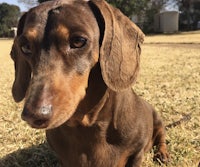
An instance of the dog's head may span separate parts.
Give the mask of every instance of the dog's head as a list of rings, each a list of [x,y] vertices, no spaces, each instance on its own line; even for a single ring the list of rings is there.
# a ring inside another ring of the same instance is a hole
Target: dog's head
[[[28,122],[32,127],[39,128],[53,128],[58,126],[70,119],[75,112],[80,102],[86,95],[86,90],[88,86],[88,82],[91,69],[97,64],[100,63],[102,77],[108,88],[114,91],[121,91],[132,86],[136,78],[139,67],[139,61],[140,49],[139,45],[143,40],[143,34],[137,26],[133,23],[118,10],[110,6],[103,0],[80,1],[78,0],[57,0],[44,3],[32,9],[23,15],[19,22],[17,36],[12,47],[11,56],[15,63],[15,79],[12,90],[15,101],[19,103],[25,96],[25,105],[22,114],[22,118]]]

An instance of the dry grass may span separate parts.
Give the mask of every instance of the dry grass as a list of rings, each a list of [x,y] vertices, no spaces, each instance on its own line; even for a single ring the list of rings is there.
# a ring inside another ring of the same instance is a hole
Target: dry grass
[[[200,40],[200,31],[195,31],[191,32],[181,33],[175,35],[173,34],[167,34],[155,35],[147,36],[145,39],[145,43],[170,43],[177,44],[175,43],[188,44],[199,44]]]
[[[169,166],[180,167],[197,167],[200,160],[200,111],[200,87],[199,83],[200,79],[200,43],[198,44],[145,44],[143,48],[143,52],[140,76],[137,84],[135,87],[136,91],[154,105],[164,120],[165,124],[169,124],[182,118],[182,116],[191,113],[191,120],[167,131],[167,139],[169,142],[169,149],[171,156],[171,162]],[[149,159],[153,157],[149,153],[146,157],[146,161],[144,166],[155,166]],[[172,39],[176,39],[174,34]],[[165,36],[161,36],[160,38],[165,38]],[[184,38],[188,38],[186,34]],[[165,39],[161,39],[163,42]]]
[[[138,81],[134,87],[137,93],[144,97],[148,101],[153,104],[162,117],[165,123],[169,124],[177,120],[181,119],[184,114],[191,113],[191,120],[183,123],[179,126],[172,128],[167,131],[167,137],[169,149],[171,156],[171,161],[168,167],[197,167],[200,160],[200,88],[200,33],[195,32],[190,34],[166,35],[152,36],[146,37],[146,42],[143,46],[143,52],[141,58],[141,69]],[[20,118],[21,109],[23,104],[15,104],[11,96],[11,87],[14,75],[13,64],[9,56],[9,52],[13,40],[0,40],[0,125],[0,167],[52,167],[57,166],[56,160],[45,142],[45,138],[44,131],[30,129]],[[159,166],[152,162],[152,152],[145,155],[143,166],[148,167]]]

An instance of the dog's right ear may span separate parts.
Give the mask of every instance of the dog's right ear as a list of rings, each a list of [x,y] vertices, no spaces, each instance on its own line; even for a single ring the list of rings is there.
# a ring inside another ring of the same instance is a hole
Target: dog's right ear
[[[15,38],[10,54],[12,59],[13,59],[15,67],[15,79],[12,88],[12,93],[13,97],[16,102],[20,102],[24,98],[30,81],[31,75],[31,67],[22,55],[18,40],[19,36],[23,33],[24,26],[27,14],[25,13],[20,19],[18,24],[17,35]]]
[[[89,3],[90,6],[98,23],[100,31],[100,61],[102,76],[107,86],[114,91],[122,91],[125,89],[129,88],[133,85],[136,80],[139,69],[140,55],[141,51],[140,44],[143,42],[144,36],[143,32],[136,25],[117,9],[108,4],[105,0],[90,0]]]

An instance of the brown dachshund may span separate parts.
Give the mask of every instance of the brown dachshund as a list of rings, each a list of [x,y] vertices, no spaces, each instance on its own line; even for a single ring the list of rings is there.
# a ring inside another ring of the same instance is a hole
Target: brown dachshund
[[[47,141],[56,153],[63,167],[137,167],[141,165],[142,160],[144,153],[151,149],[153,145],[157,145],[157,152],[155,156],[159,158],[165,163],[168,159],[168,155],[166,147],[164,128],[160,119],[150,105],[135,94],[131,88],[136,79],[139,69],[140,51],[141,53],[140,45],[143,41],[144,36],[141,30],[118,10],[111,6],[103,0],[54,0],[42,4],[32,9],[23,15],[19,22],[17,36],[14,41],[11,56],[15,63],[15,79],[12,90],[15,101],[18,102],[25,98],[25,102],[22,117],[31,127],[39,129],[42,128],[46,129]]]

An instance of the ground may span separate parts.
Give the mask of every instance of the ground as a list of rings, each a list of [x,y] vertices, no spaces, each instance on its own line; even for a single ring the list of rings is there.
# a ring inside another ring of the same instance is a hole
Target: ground
[[[169,167],[197,167],[200,160],[200,87],[200,31],[175,34],[171,35],[158,35],[146,36],[145,42],[142,46],[141,64],[139,77],[133,88],[137,93],[153,105],[161,116],[166,125],[173,123],[189,114],[191,119],[181,123],[180,125],[171,128],[166,131],[168,144],[171,160]],[[20,116],[23,103],[17,104],[13,101],[11,94],[11,88],[14,77],[14,66],[9,54],[13,40],[0,39],[0,44],[0,128],[0,167],[58,167],[56,159],[46,143],[44,131],[31,129],[26,123],[21,120]],[[159,165],[152,161],[153,151],[145,155],[143,166],[148,167],[155,167]]]

